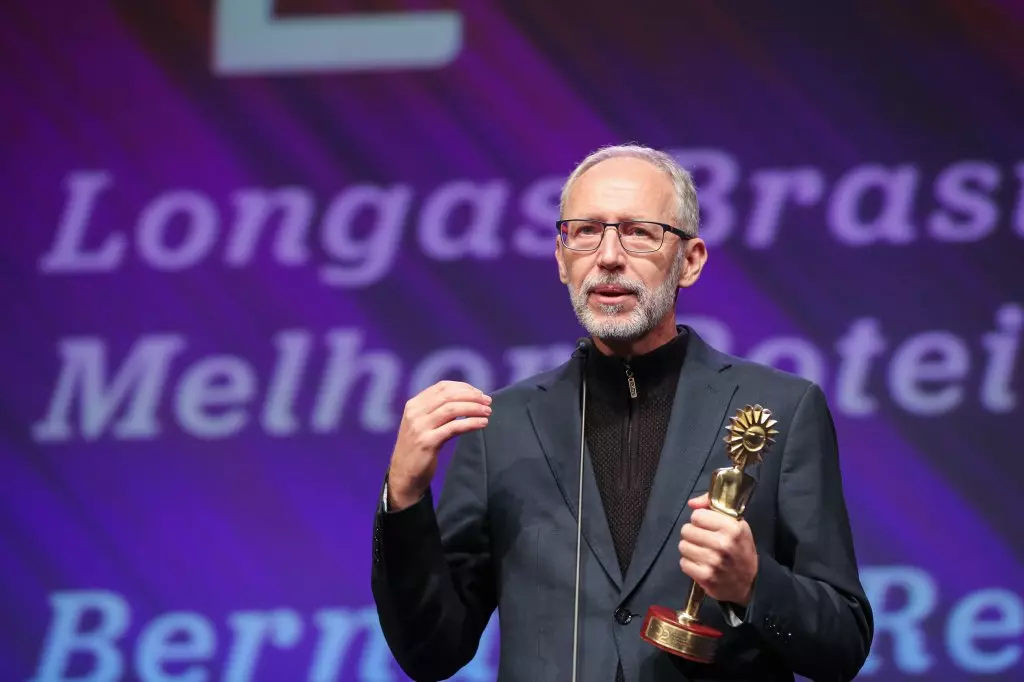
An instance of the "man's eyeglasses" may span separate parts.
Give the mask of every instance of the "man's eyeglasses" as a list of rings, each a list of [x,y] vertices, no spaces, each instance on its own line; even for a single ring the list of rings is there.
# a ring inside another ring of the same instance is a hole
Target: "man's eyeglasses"
[[[660,249],[664,241],[665,234],[671,232],[683,240],[688,240],[693,238],[681,230],[670,225],[648,221],[623,221],[613,223],[587,219],[570,219],[557,221],[556,225],[562,245],[571,250],[586,252],[598,249],[608,228],[616,229],[620,244],[629,253],[651,253]]]

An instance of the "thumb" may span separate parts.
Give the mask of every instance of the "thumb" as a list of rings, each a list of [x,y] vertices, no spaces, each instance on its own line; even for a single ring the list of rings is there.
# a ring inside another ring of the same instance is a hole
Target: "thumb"
[[[688,500],[688,504],[691,509],[701,509],[710,507],[709,498],[708,494],[704,492],[701,496]]]

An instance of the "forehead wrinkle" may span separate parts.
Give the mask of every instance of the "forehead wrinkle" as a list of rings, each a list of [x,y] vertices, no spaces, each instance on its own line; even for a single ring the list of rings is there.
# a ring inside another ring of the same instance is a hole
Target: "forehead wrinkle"
[[[629,162],[635,160],[611,160],[596,165],[578,178],[569,201],[575,217],[604,220],[610,222],[625,220],[651,220],[657,222],[667,222],[673,215],[673,194],[671,184],[659,170],[645,163],[637,164]],[[624,171],[630,175],[623,177]]]

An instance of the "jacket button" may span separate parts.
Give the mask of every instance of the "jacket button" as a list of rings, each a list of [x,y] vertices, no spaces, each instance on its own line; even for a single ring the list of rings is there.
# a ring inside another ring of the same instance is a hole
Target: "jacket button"
[[[621,625],[625,625],[631,622],[633,615],[628,609],[619,607],[614,613],[614,617],[617,623]]]

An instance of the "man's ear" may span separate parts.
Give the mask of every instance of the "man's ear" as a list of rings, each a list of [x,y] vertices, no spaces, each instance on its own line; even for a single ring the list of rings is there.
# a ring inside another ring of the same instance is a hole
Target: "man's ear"
[[[555,254],[558,270],[560,280],[562,284],[568,284],[569,281],[566,266],[564,260],[560,241],[558,237],[555,238],[556,244]]]
[[[689,287],[696,283],[707,260],[707,251],[706,246],[703,240],[698,237],[688,241],[684,248],[684,258],[685,262],[684,266],[681,270],[680,277],[678,284],[679,287]]]

